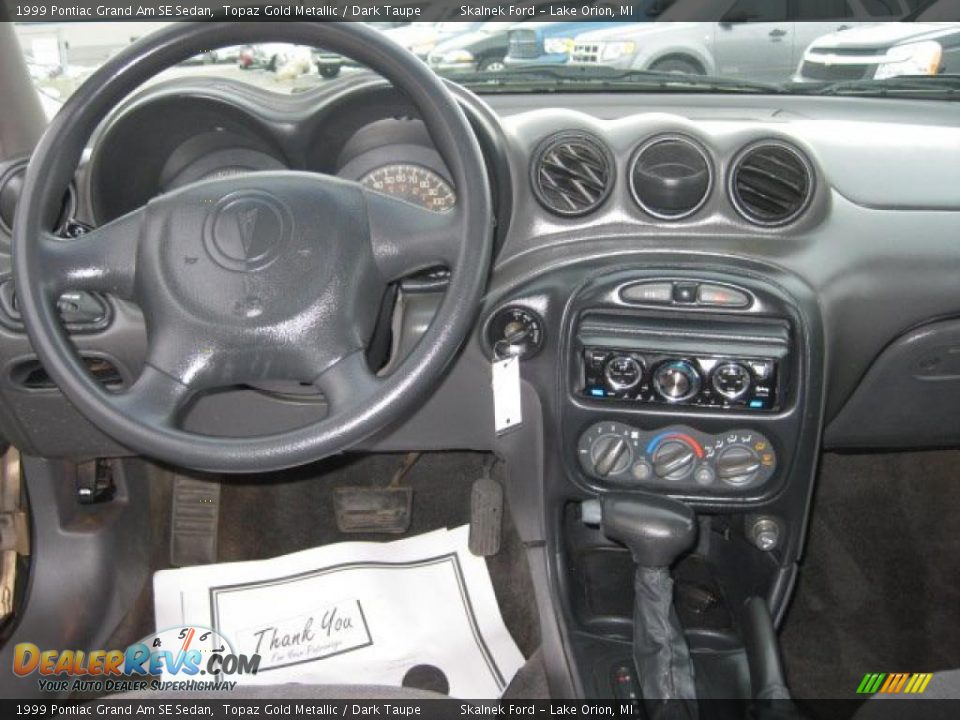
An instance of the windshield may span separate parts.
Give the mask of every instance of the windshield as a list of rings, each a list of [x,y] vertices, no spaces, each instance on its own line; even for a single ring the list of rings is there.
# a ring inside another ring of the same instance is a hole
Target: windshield
[[[541,13],[524,22],[478,22],[368,23],[372,29],[384,33],[422,58],[434,71],[481,93],[527,93],[564,91],[836,94],[956,100],[960,74],[960,22],[923,22],[924,2],[915,0],[830,0],[800,5],[818,7],[818,21],[786,20],[788,0],[728,0],[722,22],[671,22],[684,6],[684,0],[647,0],[636,5],[643,22],[543,22]],[[17,32],[32,78],[52,114],[99,65],[132,41],[167,24],[159,22],[18,23]],[[321,49],[272,43],[212,49],[168,71],[156,80],[188,76],[212,76],[245,82],[280,93],[300,92],[364,70],[348,59]],[[615,6],[607,0],[591,4],[599,14],[612,11]],[[539,10],[560,13],[569,3],[553,2]],[[823,20],[825,8],[837,16],[835,20]],[[917,22],[890,22],[911,15]]]

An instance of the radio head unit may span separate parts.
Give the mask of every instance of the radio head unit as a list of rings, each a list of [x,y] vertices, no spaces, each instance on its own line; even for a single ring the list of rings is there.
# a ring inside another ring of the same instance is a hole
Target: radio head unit
[[[679,323],[674,317],[669,325],[657,318],[588,314],[578,328],[576,366],[579,370],[576,390],[581,396],[595,400],[699,407],[758,412],[777,411],[780,407],[784,390],[785,360],[789,352],[789,328],[785,322],[768,320],[731,322],[704,321],[698,320]]]
[[[778,359],[767,357],[720,356],[707,354],[683,355],[662,351],[601,347],[584,347],[582,356],[583,374],[582,393],[591,398],[603,400],[625,400],[644,403],[659,403],[754,410],[777,410]]]

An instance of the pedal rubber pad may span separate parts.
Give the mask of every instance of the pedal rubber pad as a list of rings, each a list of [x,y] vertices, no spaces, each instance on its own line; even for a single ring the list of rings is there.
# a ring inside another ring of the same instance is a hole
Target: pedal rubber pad
[[[221,486],[216,482],[198,480],[180,475],[176,475],[173,482],[170,553],[170,563],[176,567],[210,564],[217,561],[217,540]]]
[[[413,489],[408,487],[395,487],[377,488],[348,486],[335,488],[333,496],[336,522],[339,531],[343,533],[375,533],[402,534],[408,530],[411,522]]]
[[[503,490],[501,484],[489,477],[483,477],[473,483],[471,494],[469,543],[469,549],[474,555],[483,557],[495,555],[500,551],[503,508]]]

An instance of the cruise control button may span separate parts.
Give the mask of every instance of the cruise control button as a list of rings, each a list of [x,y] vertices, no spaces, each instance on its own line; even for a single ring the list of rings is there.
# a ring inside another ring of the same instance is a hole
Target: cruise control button
[[[630,302],[664,304],[668,304],[672,301],[673,293],[673,284],[669,282],[655,282],[651,283],[641,283],[632,285],[625,288],[621,291],[621,298],[625,301]]]
[[[750,303],[749,296],[743,292],[732,288],[716,285],[704,284],[699,287],[697,295],[697,301],[701,304],[706,305],[728,307],[747,307]]]

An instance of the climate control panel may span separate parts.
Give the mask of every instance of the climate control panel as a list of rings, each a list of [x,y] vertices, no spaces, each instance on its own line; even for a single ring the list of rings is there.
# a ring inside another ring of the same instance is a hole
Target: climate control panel
[[[770,357],[739,357],[700,354],[684,356],[654,352],[595,347],[588,347],[583,350],[582,394],[589,398],[604,400],[626,400],[643,403],[656,403],[754,411],[765,411],[778,409],[778,360]]]
[[[661,488],[676,491],[710,491],[727,492],[762,486],[773,476],[777,466],[776,453],[769,440],[756,430],[731,430],[718,434],[707,434],[685,426],[673,426],[655,431],[644,431],[620,422],[600,422],[589,427],[579,438],[577,453],[581,468],[590,477],[618,487]]]

